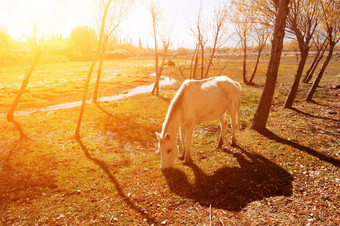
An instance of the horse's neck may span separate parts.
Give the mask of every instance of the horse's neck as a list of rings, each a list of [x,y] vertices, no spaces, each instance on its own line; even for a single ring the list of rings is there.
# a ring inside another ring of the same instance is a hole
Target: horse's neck
[[[164,136],[167,132],[169,135],[173,135],[175,137],[176,137],[181,121],[181,117],[180,112],[176,111],[170,111],[170,112],[167,116],[167,117],[163,126],[163,134]]]

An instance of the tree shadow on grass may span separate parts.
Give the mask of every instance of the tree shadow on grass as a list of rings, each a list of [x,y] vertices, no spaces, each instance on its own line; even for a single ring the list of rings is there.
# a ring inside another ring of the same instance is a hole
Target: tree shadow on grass
[[[18,122],[12,117],[13,118],[7,118],[8,121],[14,124],[16,130],[19,132],[20,136],[20,141],[24,141],[24,140],[28,139],[28,137],[24,132],[20,123]]]
[[[25,140],[16,140],[11,147],[8,147],[8,153],[0,156],[0,212],[5,209],[11,203],[20,203],[27,202],[41,196],[44,193],[48,193],[52,189],[58,188],[56,176],[49,171],[48,171],[53,164],[54,156],[48,155],[39,156],[30,154],[33,152],[30,143]]]
[[[208,175],[199,168],[196,164],[192,164],[191,167],[195,176],[195,181],[192,185],[183,171],[176,169],[172,169],[164,174],[171,191],[183,197],[195,200],[204,206],[212,205],[213,207],[230,211],[241,211],[245,206],[251,202],[268,197],[279,196],[292,196],[292,183],[293,179],[292,175],[282,168],[264,157],[256,153],[252,153],[248,152],[241,147],[236,147],[242,152],[238,153],[225,150],[236,158],[240,166],[236,167],[231,167],[225,166],[219,169],[211,175]]]
[[[14,151],[20,149],[20,146],[23,145],[24,142],[28,140],[28,137],[24,132],[20,123],[16,121],[13,117],[9,117],[11,118],[7,118],[8,121],[14,124],[15,129],[19,132],[20,138],[16,141],[13,144],[12,148],[8,148],[8,151],[6,155],[2,153],[0,153],[4,155],[0,155],[0,164],[2,165],[3,169],[10,169],[11,167],[10,163],[10,159],[13,154]]]
[[[155,219],[153,218],[140,208],[124,193],[123,189],[115,177],[111,172],[108,165],[103,161],[99,159],[92,157],[88,150],[81,140],[82,139],[77,139],[77,143],[78,142],[86,157],[100,167],[106,174],[114,185],[118,192],[120,196],[129,207],[138,213],[144,218],[146,219],[148,224],[153,224],[157,223]]]
[[[329,118],[320,116],[312,115],[308,113],[302,111],[294,107],[293,107],[290,109],[300,114],[302,114],[308,117],[317,118],[317,119],[330,120],[336,122],[338,122],[339,124],[340,120],[336,119]]]
[[[111,117],[115,117],[116,116],[112,113],[103,108],[97,101],[95,104],[98,108],[99,109],[106,114]]]
[[[329,156],[325,155],[310,148],[280,137],[271,131],[267,129],[266,129],[261,132],[260,133],[264,136],[270,139],[283,144],[288,145],[294,148],[304,152],[317,158],[321,160],[331,164],[337,167],[340,167],[340,160],[333,158]]]

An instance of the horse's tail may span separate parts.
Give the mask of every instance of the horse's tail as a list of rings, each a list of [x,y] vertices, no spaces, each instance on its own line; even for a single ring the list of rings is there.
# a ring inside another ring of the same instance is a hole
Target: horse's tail
[[[235,120],[236,122],[235,121],[236,125],[236,128],[239,132],[240,130],[240,99],[239,99],[236,104]]]
[[[236,117],[235,115],[236,123],[236,127],[239,132],[240,130],[240,110],[241,94],[241,90],[242,90],[241,86],[239,82],[234,81],[234,83],[237,87],[239,92],[238,99],[236,103]]]
[[[235,81],[232,82],[237,86],[237,87],[239,90],[240,92],[242,89],[241,84],[239,82]]]

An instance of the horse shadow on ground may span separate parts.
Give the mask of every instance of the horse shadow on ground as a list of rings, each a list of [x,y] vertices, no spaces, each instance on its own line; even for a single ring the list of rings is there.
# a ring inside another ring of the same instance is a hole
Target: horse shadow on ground
[[[245,150],[241,147],[237,146],[240,152],[234,152],[225,150],[237,159],[239,166],[235,167],[231,167],[225,166],[215,171],[212,175],[208,175],[204,172],[194,163],[190,166],[195,176],[195,181],[193,184],[189,182],[187,177],[184,172],[178,169],[172,169],[164,173],[166,179],[171,191],[183,197],[191,199],[198,202],[204,206],[211,206],[229,211],[241,211],[245,206],[251,202],[269,197],[278,196],[292,196],[292,184],[293,178],[291,174],[276,164],[259,154],[253,152],[251,153]]]
[[[264,130],[260,132],[263,136],[264,136],[270,139],[283,144],[288,145],[294,148],[304,152],[321,160],[331,164],[337,167],[340,167],[340,160],[334,158],[321,153],[316,151],[313,149],[294,142],[280,137],[271,131],[267,129]]]

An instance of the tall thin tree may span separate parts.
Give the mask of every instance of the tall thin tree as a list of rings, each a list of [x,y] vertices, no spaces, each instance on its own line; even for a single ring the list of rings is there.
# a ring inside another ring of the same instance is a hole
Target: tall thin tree
[[[319,23],[319,17],[318,13],[319,7],[319,1],[315,0],[291,0],[290,9],[288,17],[287,24],[288,32],[294,35],[298,43],[299,48],[301,57],[300,58],[298,67],[292,84],[284,105],[285,108],[291,108],[295,100],[303,71],[308,55],[310,47],[310,42]]]
[[[223,40],[223,35],[224,37],[227,33],[226,26],[226,21],[228,13],[228,7],[226,3],[222,4],[224,5],[219,6],[215,9],[215,13],[213,21],[213,27],[214,41],[211,53],[206,70],[205,69],[205,74],[204,78],[207,78],[215,53],[219,46],[223,44],[226,40],[227,39]]]
[[[340,40],[340,25],[339,21],[340,7],[339,1],[333,0],[329,0],[331,1],[321,1],[322,7],[323,16],[322,19],[323,26],[325,27],[326,35],[327,41],[328,39],[329,47],[328,54],[319,72],[308,93],[306,99],[307,101],[311,101],[314,94],[320,82],[329,63],[333,55],[334,49],[336,45]]]
[[[247,78],[247,65],[248,37],[250,33],[251,29],[251,23],[253,19],[253,7],[249,2],[248,0],[234,1],[236,0],[233,1],[234,7],[235,5],[234,10],[232,22],[234,22],[235,26],[236,34],[238,35],[242,49],[243,53],[243,62],[242,77],[243,81],[245,84],[249,84],[249,82]]]
[[[323,42],[321,44],[319,40],[313,40],[316,51],[317,51],[312,63],[306,73],[305,76],[302,81],[305,83],[309,83],[312,78],[317,67],[319,63],[322,59],[328,46],[328,42],[326,38],[325,38]]]
[[[82,102],[78,118],[77,123],[75,134],[76,139],[79,140],[80,138],[80,131],[82,120],[83,115],[86,103],[87,96],[89,84],[94,67],[97,61],[101,50],[103,39],[104,30],[106,17],[108,10],[112,0],[108,0],[104,10],[101,23],[101,27],[100,31],[99,40],[96,52],[90,68],[88,73],[83,94]]]
[[[22,83],[18,93],[11,106],[7,114],[7,120],[9,121],[13,121],[13,116],[16,109],[27,86],[29,82],[29,80],[34,70],[38,63],[38,61],[40,57],[40,48],[37,41],[37,24],[34,24],[33,29],[34,29],[32,41],[31,46],[32,44],[31,48],[33,55],[33,61],[29,69],[25,75]]]
[[[154,40],[155,64],[155,76],[156,78],[155,83],[153,89],[151,93],[153,95],[155,94],[157,97],[159,94],[159,82],[160,78],[159,71],[159,57],[157,39],[157,29],[156,31],[158,20],[159,20],[160,12],[159,6],[154,2],[153,1],[150,5],[150,11],[152,19],[152,24]]]
[[[283,45],[283,41],[285,34],[286,19],[288,14],[289,8],[289,0],[280,0],[278,7],[278,12],[276,16],[272,44],[271,55],[266,75],[266,80],[264,89],[261,96],[259,104],[255,113],[251,128],[259,131],[265,129],[269,114],[271,106],[276,84],[277,78],[281,57]]]
[[[135,0],[113,0],[113,2],[108,9],[106,17],[107,17],[105,24],[102,43],[100,48],[99,57],[99,65],[97,71],[97,76],[93,96],[93,102],[95,103],[97,102],[99,86],[102,73],[102,67],[106,50],[110,40],[112,41],[114,34],[126,16],[132,5]],[[102,0],[99,9],[99,15],[102,15],[108,0]],[[102,25],[99,25],[99,29],[100,27]]]
[[[257,49],[258,51],[256,60],[252,75],[248,82],[253,85],[253,81],[256,74],[262,52],[265,47],[267,43],[268,38],[270,37],[269,26],[265,25],[261,25],[257,26],[256,25],[254,26],[255,34],[254,38],[258,45]]]

